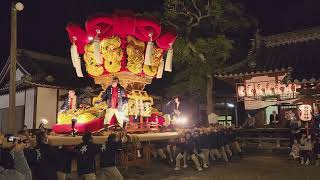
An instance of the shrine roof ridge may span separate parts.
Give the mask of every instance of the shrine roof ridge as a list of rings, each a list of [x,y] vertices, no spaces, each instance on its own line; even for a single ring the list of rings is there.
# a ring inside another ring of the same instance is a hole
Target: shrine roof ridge
[[[266,36],[262,36],[262,40],[264,43],[265,47],[275,47],[283,45],[306,42],[308,41],[320,39],[320,26],[316,26],[316,27],[309,28],[301,30],[294,31],[283,33],[272,35]]]

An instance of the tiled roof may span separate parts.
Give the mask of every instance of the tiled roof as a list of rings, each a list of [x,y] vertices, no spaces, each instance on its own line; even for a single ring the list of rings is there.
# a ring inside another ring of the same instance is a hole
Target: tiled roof
[[[31,51],[25,50],[18,50],[17,57],[17,66],[25,75],[20,82],[21,83],[27,86],[36,86],[58,88],[76,88],[93,85],[94,84],[92,78],[88,77],[80,78],[77,77],[70,59],[50,55]],[[9,59],[1,72],[0,81],[0,90],[5,91],[8,86],[9,76],[9,72],[8,70],[10,66]]]
[[[290,32],[273,35],[269,36],[265,36],[263,39],[264,43],[266,47],[275,47],[283,45],[306,42],[314,40],[319,40],[320,38],[320,26],[317,26],[317,27],[305,29],[303,30]]]
[[[286,82],[304,83],[315,82],[320,82],[320,73],[319,69],[320,65],[320,27],[300,31],[280,34],[269,36],[262,36],[257,33],[255,40],[246,60],[248,63],[243,63],[231,71],[227,72],[221,72],[215,76],[219,78],[241,78],[247,76],[253,76],[278,73],[287,73]]]

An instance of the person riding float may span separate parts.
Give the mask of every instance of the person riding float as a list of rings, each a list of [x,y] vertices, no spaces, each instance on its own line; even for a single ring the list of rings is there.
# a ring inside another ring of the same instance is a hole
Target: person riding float
[[[128,118],[125,116],[124,111],[128,101],[126,95],[125,90],[119,83],[119,78],[115,76],[112,79],[111,84],[106,89],[104,93],[103,91],[102,98],[101,96],[103,102],[104,100],[107,104],[107,108],[104,121],[105,129],[106,127],[107,129],[110,124],[111,119],[115,116],[118,122],[121,127],[123,126],[123,123],[128,121]]]

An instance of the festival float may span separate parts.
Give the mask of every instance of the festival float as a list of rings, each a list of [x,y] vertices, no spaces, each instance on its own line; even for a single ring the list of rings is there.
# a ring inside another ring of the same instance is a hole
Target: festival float
[[[177,36],[175,29],[162,27],[158,21],[153,18],[135,14],[129,11],[117,11],[111,15],[98,15],[88,18],[83,29],[79,24],[69,23],[66,28],[71,44],[71,59],[77,75],[80,79],[84,77],[84,69],[90,77],[93,78],[95,83],[100,85],[104,91],[115,76],[119,78],[120,84],[125,90],[127,95],[128,101],[125,112],[129,119],[128,128],[128,132],[146,132],[157,131],[159,125],[163,125],[164,119],[161,114],[153,106],[153,99],[144,89],[147,84],[151,84],[154,78],[162,78],[163,71],[172,72],[172,65],[173,51],[172,46]],[[80,134],[87,131],[94,132],[103,128],[104,112],[107,108],[106,102],[101,102],[102,91],[98,97],[93,98],[92,107],[82,108],[59,113],[57,123],[52,129],[57,134],[69,133],[72,131],[71,124],[73,118],[77,119],[75,127]],[[116,123],[116,119],[113,115],[112,124]],[[84,66],[80,65],[84,62]]]

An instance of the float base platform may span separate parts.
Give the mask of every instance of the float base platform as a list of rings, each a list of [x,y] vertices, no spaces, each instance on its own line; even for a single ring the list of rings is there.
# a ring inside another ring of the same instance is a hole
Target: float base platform
[[[153,133],[133,134],[127,134],[132,137],[133,137],[141,142],[156,141],[162,140],[166,140],[178,138],[179,134],[178,132],[160,132],[158,133]],[[72,137],[74,136],[58,135],[51,135],[47,138],[49,138],[49,144],[50,144],[54,146],[62,146],[77,145],[81,143],[82,141],[82,136],[78,136]],[[102,136],[93,136],[93,142],[97,144],[102,144],[106,142],[108,135],[104,135]]]

